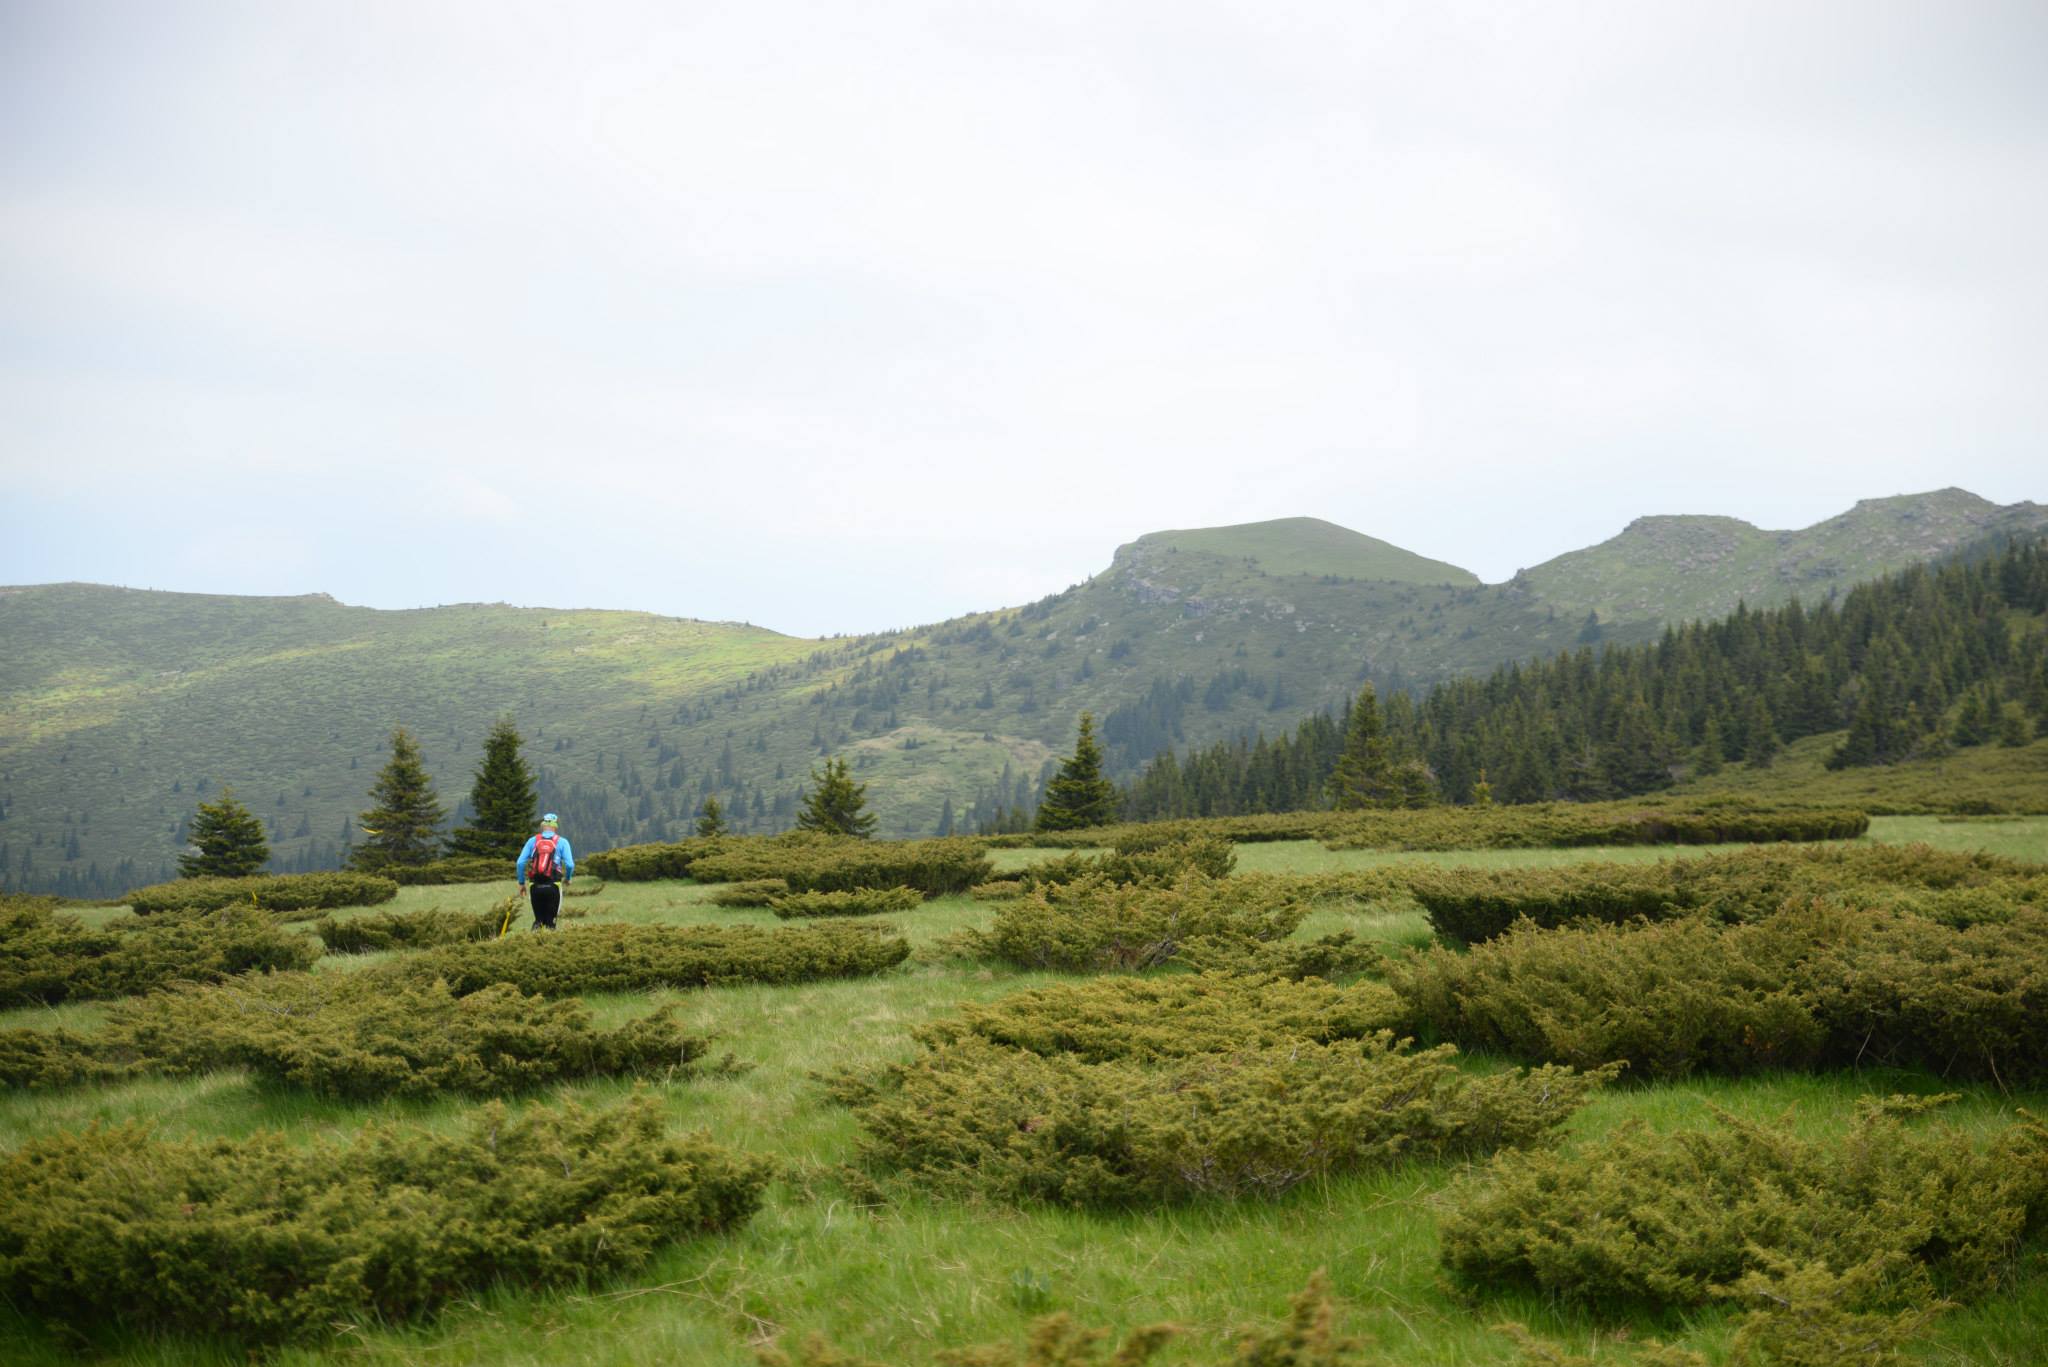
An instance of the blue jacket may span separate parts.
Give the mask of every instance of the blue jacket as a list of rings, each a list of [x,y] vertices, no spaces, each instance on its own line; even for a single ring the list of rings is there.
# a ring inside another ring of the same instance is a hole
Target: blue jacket
[[[567,837],[558,834],[556,838],[555,857],[558,873],[555,881],[566,884],[573,877],[574,863],[573,851]],[[516,862],[516,874],[521,887],[525,887],[527,868],[534,855],[537,836],[528,838]]]

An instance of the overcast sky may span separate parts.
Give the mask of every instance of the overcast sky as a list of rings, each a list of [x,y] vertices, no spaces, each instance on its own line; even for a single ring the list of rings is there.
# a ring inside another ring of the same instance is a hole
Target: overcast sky
[[[1145,531],[1313,513],[1497,580],[1656,512],[1724,512],[1770,527],[1807,526],[1864,498],[1958,484],[2001,502],[2048,498],[2048,5],[1920,1],[1550,4],[890,2],[597,4],[0,0],[0,449],[8,514],[0,583],[79,579],[208,592],[309,592],[389,608],[466,600],[638,608],[815,633],[899,626],[1040,597],[1105,567],[1115,545]]]

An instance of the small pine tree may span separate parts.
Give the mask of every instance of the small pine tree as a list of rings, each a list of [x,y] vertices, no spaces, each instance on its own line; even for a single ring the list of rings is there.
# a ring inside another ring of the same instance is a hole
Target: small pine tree
[[[1722,768],[1726,757],[1723,735],[1718,718],[1710,716],[1705,725],[1701,742],[1696,755],[1693,772],[1697,776],[1703,777],[1718,774]]]
[[[1471,789],[1471,804],[1476,807],[1491,807],[1494,803],[1492,786],[1488,780],[1486,770],[1482,767]]]
[[[1094,736],[1092,713],[1081,714],[1074,753],[1064,761],[1048,785],[1037,810],[1034,829],[1047,831],[1076,829],[1107,824],[1117,819],[1119,798],[1115,785],[1102,776],[1103,751]]]
[[[2016,702],[2006,702],[2000,712],[1999,739],[2001,746],[2016,748],[2023,747],[2031,743],[2034,738],[2034,726],[2022,705]]]
[[[180,856],[178,861],[181,877],[227,876],[240,877],[258,873],[266,864],[270,853],[261,821],[235,798],[231,787],[224,787],[217,802],[199,804],[189,829],[189,842],[197,848],[197,854]]]
[[[1330,780],[1332,805],[1340,811],[1392,805],[1400,800],[1391,749],[1383,728],[1374,687],[1369,683],[1362,688],[1351,708],[1342,752]]]
[[[1419,809],[1435,805],[1439,796],[1435,775],[1421,760],[1410,760],[1395,767],[1394,782],[1398,803],[1402,808]]]
[[[707,838],[723,835],[728,831],[723,808],[715,797],[706,797],[695,825],[696,836]]]
[[[470,801],[475,813],[473,823],[452,833],[446,845],[450,855],[515,859],[535,826],[538,814],[534,777],[520,754],[522,740],[511,718],[502,717],[486,737],[483,763],[476,772]]]
[[[846,760],[828,759],[821,774],[815,767],[812,772],[813,789],[805,796],[803,810],[796,816],[798,829],[864,838],[871,835],[876,819],[873,814],[864,812],[866,784],[854,784]]]
[[[439,846],[437,833],[444,811],[434,794],[415,742],[402,726],[391,734],[392,757],[372,784],[371,797],[374,805],[358,817],[366,841],[351,852],[351,863],[357,869],[373,871],[390,866],[426,864],[434,858]]]

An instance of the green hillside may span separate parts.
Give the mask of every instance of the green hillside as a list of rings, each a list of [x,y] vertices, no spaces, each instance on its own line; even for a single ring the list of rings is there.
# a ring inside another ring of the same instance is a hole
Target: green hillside
[[[1267,577],[1311,576],[1435,585],[1477,586],[1479,577],[1459,567],[1422,557],[1385,542],[1317,518],[1298,517],[1214,528],[1155,532],[1142,537],[1124,550],[1131,558],[1165,570],[1170,564],[1159,557],[1208,557],[1237,564],[1233,566],[1204,566],[1204,572],[1215,576],[1239,569]]]
[[[1894,569],[1931,560],[1989,535],[2048,527],[2048,507],[2026,501],[2003,507],[1961,489],[1949,488],[1930,493],[1860,501],[1849,511],[1799,531],[1768,531],[1730,517],[1660,516],[1639,518],[1613,539],[1521,572],[1515,579],[1562,612],[1597,613],[1603,623],[1715,619],[1730,614],[1741,601],[1752,607],[1780,606],[1796,597],[1809,603]]]
[[[924,834],[1030,800],[1047,765],[1070,747],[1077,713],[1096,712],[1113,774],[1126,778],[1163,749],[1288,728],[1309,711],[1337,705],[1368,679],[1384,690],[1418,686],[1576,647],[1591,636],[1616,644],[1654,639],[1659,620],[1617,621],[1589,634],[1583,606],[1544,598],[1531,574],[1499,587],[1324,522],[1306,518],[1138,538],[1088,581],[1038,602],[901,632],[812,642],[754,627],[614,612],[462,605],[396,612],[344,606],[326,597],[224,598],[70,584],[0,590],[0,628],[11,648],[0,661],[0,884],[104,894],[167,874],[195,804],[227,783],[267,822],[281,867],[325,867],[340,855],[395,724],[411,727],[450,810],[467,791],[489,723],[508,711],[527,735],[544,805],[561,811],[580,848],[682,834],[707,796],[716,795],[742,831],[786,827],[814,764],[831,753],[849,756],[887,835]],[[1690,567],[1642,567],[1672,601]]]

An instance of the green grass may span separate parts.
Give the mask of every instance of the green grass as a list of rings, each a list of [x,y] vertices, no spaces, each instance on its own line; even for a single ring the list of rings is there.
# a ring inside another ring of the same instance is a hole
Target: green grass
[[[1108,1214],[938,1201],[911,1192],[874,1206],[834,1171],[854,1155],[850,1117],[823,1100],[816,1073],[908,1057],[912,1027],[954,1007],[1053,979],[974,962],[916,960],[883,979],[592,998],[593,1012],[608,1025],[673,1000],[686,1021],[749,1066],[740,1075],[693,1077],[656,1088],[674,1122],[783,1162],[762,1214],[738,1234],[677,1244],[632,1279],[537,1296],[503,1289],[474,1298],[426,1327],[352,1327],[327,1347],[284,1351],[283,1364],[752,1364],[752,1344],[770,1333],[822,1333],[845,1349],[896,1363],[926,1362],[934,1349],[1018,1338],[1034,1314],[1059,1309],[1086,1323],[1128,1327],[1170,1318],[1188,1329],[1169,1361],[1213,1361],[1247,1322],[1271,1325],[1314,1270],[1324,1268],[1349,1309],[1347,1322],[1397,1361],[1439,1367],[1515,1363],[1516,1350],[1488,1326],[1516,1319],[1579,1350],[1654,1334],[1721,1356],[1732,1337],[1732,1312],[1603,1324],[1524,1295],[1464,1299],[1439,1284],[1434,1204],[1460,1166],[1422,1161],[1300,1188],[1281,1200]],[[350,1105],[257,1086],[236,1072],[0,1098],[0,1145],[97,1121],[146,1120],[169,1134],[234,1136],[276,1127],[304,1140],[342,1134],[376,1118],[453,1127],[469,1108],[462,1102]],[[1925,1075],[1878,1073],[1719,1079],[1617,1089],[1599,1097],[1572,1121],[1571,1135],[1590,1138],[1634,1118],[1660,1130],[1707,1124],[1714,1107],[1757,1118],[1790,1114],[1802,1132],[1822,1135],[1843,1126],[1862,1094],[1937,1089]],[[1921,1358],[1946,1367],[2012,1367],[2028,1361],[2048,1319],[2048,1260],[2037,1249],[2007,1297],[1942,1319]],[[1538,866],[1595,858],[1645,859],[1702,853],[1694,850],[1504,851],[1390,855],[1297,844],[1240,847],[1240,867],[1296,871],[1414,862]],[[773,924],[768,912],[712,907],[698,884],[611,884],[600,896],[568,902],[596,920]],[[1996,823],[1882,818],[1871,836],[2048,858],[2048,817]],[[143,1342],[113,1335],[90,1344],[99,1360],[160,1365],[243,1362],[234,1348],[179,1340]],[[75,1345],[0,1311],[0,1361],[44,1367],[78,1362]],[[1344,927],[1393,941],[1427,938],[1419,913],[1373,909],[1318,911],[1302,935]],[[993,905],[953,896],[890,919],[920,944],[992,916]],[[2048,1106],[2048,1096],[1970,1088],[1950,1117],[1982,1132]],[[381,911],[440,906],[482,910],[507,887],[407,888]],[[5,1012],[0,1025],[90,1025],[103,1006]],[[626,1095],[632,1084],[600,1081],[548,1092],[598,1101]],[[331,956],[319,971],[351,972],[365,961]],[[999,851],[1006,867],[1046,852]]]

